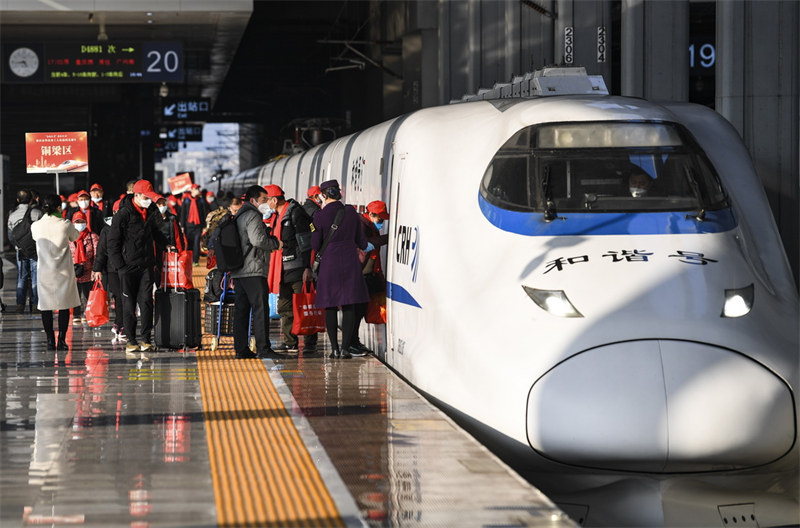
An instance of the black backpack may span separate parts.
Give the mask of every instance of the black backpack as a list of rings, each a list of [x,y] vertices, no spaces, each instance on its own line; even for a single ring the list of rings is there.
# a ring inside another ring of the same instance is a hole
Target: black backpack
[[[241,244],[236,218],[232,215],[228,214],[221,220],[209,239],[209,249],[213,249],[216,260],[217,268],[222,272],[228,272],[235,271],[243,267],[246,253],[242,251]]]
[[[23,217],[13,228],[10,233],[12,241],[17,248],[20,258],[37,260],[36,242],[32,238],[31,228],[32,222],[31,215],[33,207],[29,205]]]

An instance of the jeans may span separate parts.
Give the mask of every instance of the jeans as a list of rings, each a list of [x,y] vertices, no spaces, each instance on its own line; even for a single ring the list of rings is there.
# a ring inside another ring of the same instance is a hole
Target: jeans
[[[30,279],[32,291],[32,296],[34,307],[38,306],[37,268],[37,261],[32,259],[21,258],[17,254],[17,264],[18,272],[16,292],[16,297],[17,305],[25,306],[27,297],[28,289],[27,281]]]

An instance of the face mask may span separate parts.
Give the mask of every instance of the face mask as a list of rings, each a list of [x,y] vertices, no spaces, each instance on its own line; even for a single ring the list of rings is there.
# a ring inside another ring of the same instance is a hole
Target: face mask
[[[647,192],[645,189],[643,189],[635,187],[629,187],[629,191],[632,196],[637,198],[645,196]]]
[[[78,204],[81,209],[86,209],[89,207],[90,203],[89,201],[84,200],[80,200],[79,199]]]
[[[211,204],[214,200],[214,198],[207,198],[207,203]]]
[[[62,210],[65,210],[67,208],[67,204],[66,202],[62,202],[61,207]]]
[[[96,203],[98,203],[102,201],[102,197],[92,197],[91,200]]]
[[[269,207],[268,203],[263,203],[258,206],[259,213],[260,211],[265,219],[270,217],[275,211],[271,208]]]
[[[82,223],[75,223],[74,226],[78,232],[81,232],[86,229],[87,225],[88,224]]]
[[[140,206],[145,209],[149,208],[152,202],[152,200],[148,198],[143,198],[140,202]]]
[[[165,205],[161,206],[158,206],[158,210],[159,210],[161,214],[163,214],[167,211],[168,207]]]
[[[375,227],[379,230],[380,230],[383,228],[384,224],[383,220],[378,222],[374,222]]]

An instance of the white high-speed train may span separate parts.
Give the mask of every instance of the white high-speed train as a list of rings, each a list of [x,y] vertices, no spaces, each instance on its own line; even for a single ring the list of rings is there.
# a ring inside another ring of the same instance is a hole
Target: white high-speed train
[[[280,185],[288,196],[303,198],[308,187],[331,178],[341,182],[345,202],[361,207],[378,198],[387,202],[391,216],[385,262],[387,278],[387,325],[362,325],[362,338],[384,362],[442,407],[584,525],[771,526],[798,524],[798,294],[766,197],[747,151],[733,127],[711,109],[687,103],[656,103],[634,98],[587,94],[471,102],[420,110],[298,154],[241,173],[222,185],[237,192],[254,183]]]

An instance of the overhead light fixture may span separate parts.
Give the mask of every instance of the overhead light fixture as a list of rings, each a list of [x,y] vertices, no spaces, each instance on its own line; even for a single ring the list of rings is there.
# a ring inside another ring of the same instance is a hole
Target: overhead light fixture
[[[94,15],[93,13],[89,13],[88,18],[89,23],[93,23],[94,21]]]
[[[166,83],[162,82],[160,87],[159,90],[159,96],[163,98],[167,97],[169,94],[169,89]]]
[[[99,16],[99,31],[97,36],[97,40],[103,42],[108,41],[108,36],[106,32],[105,17],[105,13],[101,13],[97,16]]]

